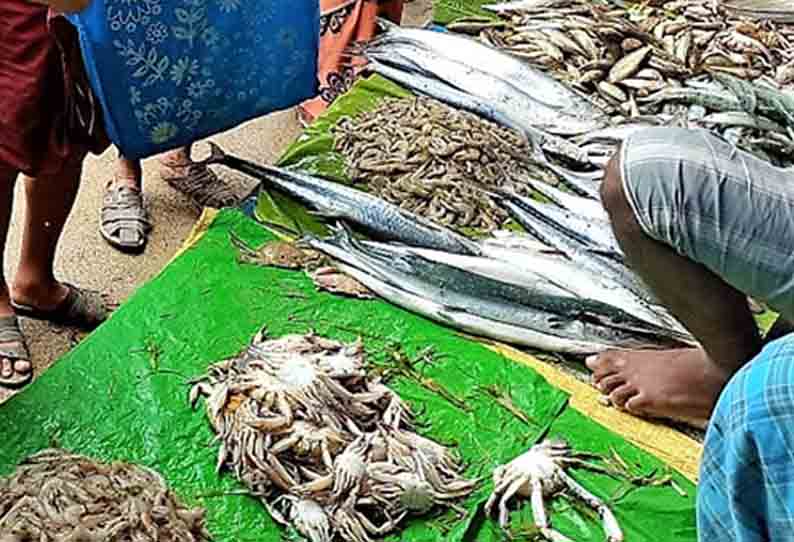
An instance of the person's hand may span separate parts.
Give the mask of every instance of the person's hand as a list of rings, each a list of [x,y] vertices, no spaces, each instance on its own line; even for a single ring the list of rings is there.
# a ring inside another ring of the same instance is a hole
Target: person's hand
[[[55,11],[66,13],[69,13],[81,11],[87,7],[91,2],[91,0],[31,0],[32,2],[47,5]]]

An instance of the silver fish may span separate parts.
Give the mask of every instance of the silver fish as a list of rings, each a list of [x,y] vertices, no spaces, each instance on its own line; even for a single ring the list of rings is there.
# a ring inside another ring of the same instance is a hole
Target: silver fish
[[[586,198],[571,194],[558,189],[544,182],[529,179],[524,180],[536,191],[559,206],[580,216],[596,220],[609,221],[609,217],[600,200]]]
[[[538,220],[538,216],[527,212],[524,208],[505,200],[504,204],[510,214],[528,231],[592,274],[601,276],[612,282],[617,283],[634,294],[656,313],[659,320],[677,333],[688,334],[684,327],[661,305],[647,285],[629,268],[612,254],[606,254],[588,249],[577,236],[565,229],[546,220]]]
[[[521,122],[522,125],[539,128],[553,134],[564,135],[579,134],[603,125],[599,122],[584,116],[572,115],[560,109],[550,106],[543,101],[523,92],[510,81],[502,79],[473,65],[461,63],[416,43],[395,41],[376,40],[366,47],[365,57],[377,60],[384,64],[415,71],[435,77],[444,82],[490,103]]]
[[[536,219],[532,224],[538,226],[538,222],[567,232],[570,237],[579,241],[583,247],[589,250],[602,253],[621,260],[624,255],[613,233],[609,222],[581,216],[551,204],[545,204],[516,194],[500,193],[501,197],[506,199],[524,210]]]
[[[307,238],[306,242],[313,248],[348,266],[364,272],[353,276],[368,287],[377,288],[364,275],[413,295],[436,303],[451,314],[463,313],[527,330],[549,337],[554,341],[584,342],[590,345],[586,350],[592,350],[593,345],[620,347],[662,345],[665,341],[653,333],[631,327],[631,322],[621,322],[619,313],[609,314],[592,310],[596,306],[583,301],[536,294],[529,290],[490,279],[417,257],[409,257],[386,245],[375,246],[374,242],[366,246],[357,243],[343,230],[328,239]],[[543,348],[561,348],[557,345],[543,344]],[[491,333],[487,328],[479,331],[487,336]],[[395,303],[399,300],[386,297]],[[438,319],[439,315],[427,314]]]
[[[348,220],[362,227],[381,239],[399,241],[409,245],[421,246],[465,254],[479,254],[479,248],[476,243],[454,232],[369,194],[338,183],[325,180],[305,174],[271,166],[262,166],[227,154],[217,145],[211,143],[211,155],[203,164],[221,164],[247,174],[314,207],[319,216]]]
[[[481,241],[482,257],[501,261],[520,270],[525,269],[547,277],[562,289],[572,292],[581,298],[592,299],[620,308],[652,326],[669,330],[670,336],[682,341],[694,344],[695,340],[689,332],[662,309],[652,305],[616,280],[611,273],[604,272],[581,255],[577,258],[568,258],[550,247],[542,249],[528,236],[512,232],[494,232],[492,236]]]
[[[503,80],[511,82],[520,89],[531,90],[533,98],[559,110],[564,110],[569,114],[592,119],[604,118],[604,113],[583,96],[575,92],[552,77],[503,52],[477,41],[458,35],[414,28],[401,27],[391,24],[382,38],[389,39],[411,40],[420,43],[439,54],[460,63],[471,65]]]

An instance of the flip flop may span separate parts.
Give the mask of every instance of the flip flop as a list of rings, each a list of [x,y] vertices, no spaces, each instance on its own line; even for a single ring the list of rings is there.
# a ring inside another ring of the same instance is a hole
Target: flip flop
[[[124,252],[137,253],[142,251],[146,244],[151,227],[151,222],[143,204],[143,199],[140,191],[124,185],[108,187],[104,196],[100,217],[100,232],[103,238],[112,246]]]
[[[98,293],[81,289],[73,285],[64,283],[69,290],[68,296],[53,310],[42,310],[32,306],[11,301],[11,306],[17,315],[39,320],[47,321],[58,325],[78,327],[87,330],[92,330],[97,327],[107,319],[109,313],[101,297]]]
[[[205,165],[193,163],[187,164],[175,164],[163,161],[162,166],[167,169],[170,173],[162,173],[162,179],[171,187],[189,197],[192,203],[200,209],[206,207],[218,209],[237,205],[241,197],[233,191],[231,187]],[[181,174],[176,172],[185,172]]]
[[[12,372],[11,376],[3,376],[0,368],[0,387],[11,388],[16,388],[21,387],[27,384],[31,381],[33,375],[32,364],[28,371],[22,372],[15,370],[14,366],[16,362],[21,361],[30,363],[30,357],[25,338],[20,329],[18,318],[14,315],[0,317],[0,359],[6,360],[10,362]]]

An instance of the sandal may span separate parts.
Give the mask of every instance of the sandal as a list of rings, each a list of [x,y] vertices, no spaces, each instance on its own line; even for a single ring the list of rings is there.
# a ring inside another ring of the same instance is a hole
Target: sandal
[[[164,161],[162,165],[169,170],[170,174],[163,174],[161,178],[173,188],[187,196],[198,208],[210,207],[219,209],[225,207],[236,206],[241,198],[233,191],[229,185],[220,179],[206,165],[193,163],[185,164],[168,163]]]
[[[143,204],[143,199],[140,191],[125,185],[107,187],[101,211],[100,232],[103,237],[109,244],[122,251],[136,253],[142,251],[146,244],[148,234],[151,229],[151,222]]]
[[[18,315],[34,319],[47,321],[58,325],[78,327],[87,330],[92,330],[97,327],[107,319],[109,312],[99,293],[81,289],[71,284],[64,283],[69,292],[64,300],[55,308],[51,310],[43,310],[32,306],[11,301],[11,306]]]
[[[28,384],[32,379],[33,371],[30,362],[30,356],[24,336],[21,331],[18,319],[14,314],[9,316],[0,317],[0,360],[10,363],[10,374],[3,374],[9,368],[0,361],[0,387],[17,388]],[[27,370],[21,369],[17,366],[19,361],[28,365]]]

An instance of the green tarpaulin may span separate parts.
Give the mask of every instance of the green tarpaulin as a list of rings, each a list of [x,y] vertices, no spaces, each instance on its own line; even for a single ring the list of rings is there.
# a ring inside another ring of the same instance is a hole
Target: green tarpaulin
[[[524,451],[548,429],[584,449],[605,452],[613,449],[643,472],[664,468],[657,460],[566,407],[566,397],[531,370],[449,330],[380,301],[350,300],[318,292],[303,273],[238,264],[229,237],[231,231],[254,247],[271,237],[258,224],[237,211],[222,211],[203,238],[139,291],[106,323],[24,391],[0,407],[0,476],[7,475],[22,458],[44,447],[56,445],[105,460],[133,461],[160,470],[182,498],[208,508],[209,528],[220,541],[279,540],[283,534],[255,499],[222,493],[238,486],[229,474],[218,477],[214,471],[216,449],[203,411],[193,412],[187,406],[187,380],[202,373],[210,363],[237,353],[264,324],[272,336],[311,330],[346,341],[361,335],[373,362],[385,362],[398,350],[410,357],[432,345],[434,362],[424,368],[423,374],[448,390],[450,400],[412,381],[394,381],[394,386],[419,414],[423,432],[458,449],[474,474],[488,477],[492,467]],[[693,485],[675,474],[686,498],[669,486],[640,488],[613,505],[630,541],[665,539],[669,541],[695,541]],[[488,483],[469,502],[470,516],[460,522],[449,516],[411,523],[401,540],[499,540],[493,521],[484,519],[479,506],[491,487]],[[604,539],[596,518],[562,500],[553,501],[553,521],[576,541],[598,541]],[[622,492],[622,481],[576,471],[575,476],[604,499]],[[496,403],[481,387],[491,384],[506,390],[532,423],[527,424]],[[528,519],[526,504],[515,520]]]

